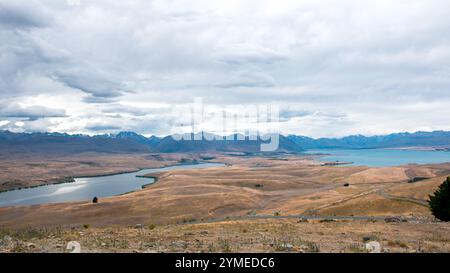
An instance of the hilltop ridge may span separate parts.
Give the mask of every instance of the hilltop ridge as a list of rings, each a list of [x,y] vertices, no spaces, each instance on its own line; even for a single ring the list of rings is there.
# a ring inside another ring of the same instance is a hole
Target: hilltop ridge
[[[90,136],[81,134],[53,133],[15,133],[8,131],[0,131],[0,145],[2,153],[6,154],[17,153],[45,153],[68,154],[87,152],[124,153],[140,153],[145,152],[168,153],[186,152],[190,153],[203,152],[226,152],[259,153],[261,144],[265,142],[260,139],[252,141],[241,135],[232,135],[231,140],[224,140],[224,136],[208,135],[208,139],[214,137],[214,140],[207,140],[203,135],[196,135],[196,140],[176,140],[170,136],[163,137],[153,136],[147,137],[134,132],[125,131],[114,134],[106,134]],[[443,150],[450,150],[450,132],[444,131],[434,131],[432,132],[400,133],[368,137],[361,135],[354,135],[341,138],[320,138],[316,139],[304,136],[290,135],[286,136],[280,135],[279,142],[279,147],[276,152],[294,153],[301,152],[307,149],[335,148],[340,149],[400,148],[413,147],[433,147]]]

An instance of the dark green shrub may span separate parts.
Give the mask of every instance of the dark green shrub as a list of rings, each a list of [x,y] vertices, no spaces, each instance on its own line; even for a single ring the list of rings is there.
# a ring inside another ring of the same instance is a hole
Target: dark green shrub
[[[446,221],[446,222],[450,221],[450,177],[447,177],[446,181],[444,181],[434,193],[434,194],[429,196],[429,200],[428,203],[430,207],[432,214],[437,218],[442,221]]]

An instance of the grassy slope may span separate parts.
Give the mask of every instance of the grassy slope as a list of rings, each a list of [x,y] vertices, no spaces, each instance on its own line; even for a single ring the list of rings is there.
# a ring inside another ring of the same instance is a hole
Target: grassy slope
[[[262,220],[228,221],[211,223],[189,224],[150,227],[144,226],[137,228],[115,227],[100,228],[84,227],[77,227],[70,229],[40,229],[32,228],[11,231],[0,229],[0,238],[6,238],[0,248],[0,252],[68,252],[65,248],[67,242],[74,240],[80,242],[82,247],[82,252],[365,252],[364,243],[370,240],[375,240],[380,242],[385,252],[450,252],[450,225],[444,223],[430,222],[418,222],[386,223],[382,221],[345,221],[325,222],[317,220],[300,223],[293,219],[267,219]]]
[[[449,164],[437,166],[409,166],[389,168],[347,167],[328,167],[320,166],[306,158],[290,156],[282,160],[257,157],[229,157],[223,156],[215,159],[233,165],[228,167],[211,168],[206,170],[175,170],[161,174],[157,183],[143,190],[121,196],[101,199],[99,204],[82,202],[42,205],[28,207],[0,208],[0,225],[13,226],[31,225],[36,226],[80,225],[103,226],[117,225],[128,226],[138,224],[167,224],[253,214],[266,215],[281,214],[336,215],[407,215],[430,216],[427,208],[419,204],[395,198],[395,196],[409,196],[413,198],[426,198],[426,194],[417,194],[415,189],[419,187],[422,192],[431,192],[443,178],[443,173],[448,173],[450,168]],[[407,183],[412,173],[425,173],[436,178],[415,183]],[[351,183],[349,187],[342,186],[347,182]]]

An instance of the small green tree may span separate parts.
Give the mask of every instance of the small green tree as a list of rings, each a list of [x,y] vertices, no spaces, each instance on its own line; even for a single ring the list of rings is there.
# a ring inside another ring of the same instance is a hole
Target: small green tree
[[[447,177],[446,181],[444,181],[434,193],[434,194],[429,196],[429,200],[428,202],[433,215],[437,218],[442,221],[450,221],[450,177]]]

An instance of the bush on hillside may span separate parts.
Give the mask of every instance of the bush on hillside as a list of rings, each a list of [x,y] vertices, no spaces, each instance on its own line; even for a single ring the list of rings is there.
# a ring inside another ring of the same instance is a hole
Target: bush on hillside
[[[429,201],[428,201],[432,214],[437,218],[442,221],[446,221],[446,222],[450,221],[450,176],[439,187],[434,193],[434,194],[429,196]]]

